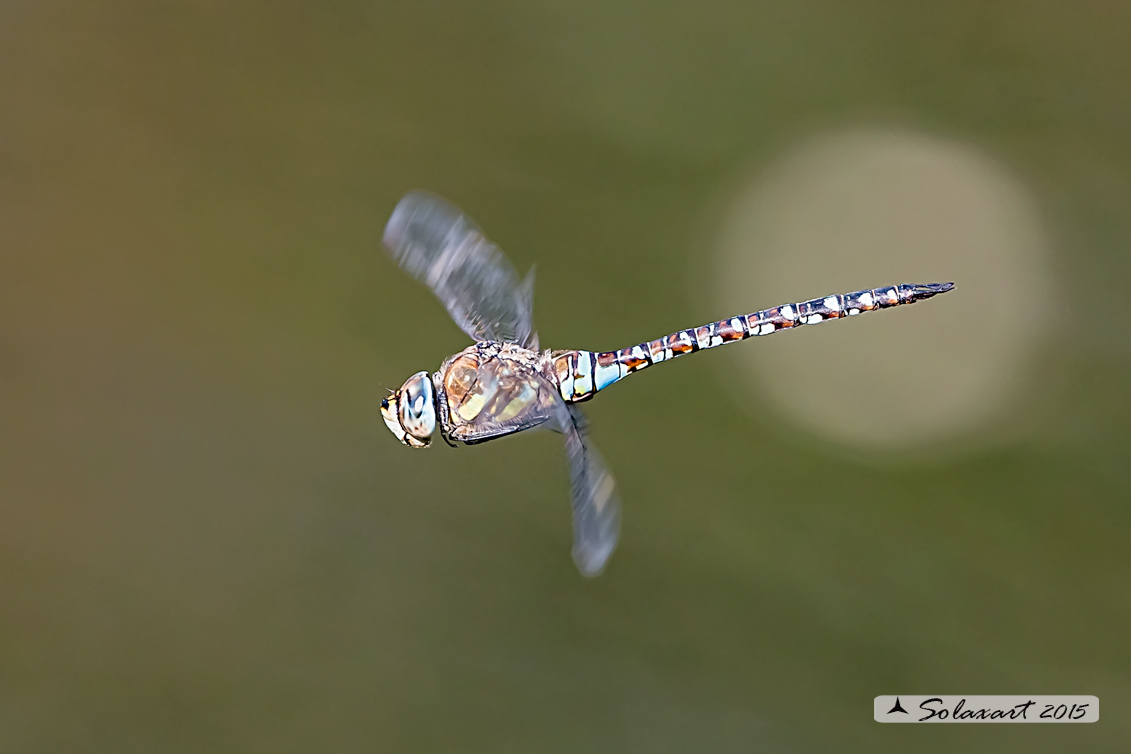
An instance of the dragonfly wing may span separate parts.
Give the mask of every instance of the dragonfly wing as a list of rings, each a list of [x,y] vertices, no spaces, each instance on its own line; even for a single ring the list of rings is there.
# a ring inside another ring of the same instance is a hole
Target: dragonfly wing
[[[440,198],[424,192],[411,192],[398,203],[385,229],[384,244],[400,266],[413,277],[428,286],[440,300],[458,326],[475,341],[496,341],[514,343],[537,351],[538,345],[533,323],[532,304],[534,278],[532,269],[525,280],[520,280],[513,267],[499,248],[489,241],[475,224],[455,207]]]
[[[560,402],[558,414],[558,425],[565,438],[565,444],[570,467],[574,534],[573,559],[583,575],[593,577],[602,571],[618,542],[620,523],[620,506],[614,479],[596,450],[585,438],[582,429],[586,423],[580,408]]]

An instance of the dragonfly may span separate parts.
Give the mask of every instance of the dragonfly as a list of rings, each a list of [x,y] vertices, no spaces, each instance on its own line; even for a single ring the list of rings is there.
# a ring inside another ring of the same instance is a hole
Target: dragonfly
[[[383,420],[398,440],[411,448],[428,448],[436,431],[450,445],[474,445],[538,427],[547,427],[563,435],[570,476],[573,525],[573,558],[582,575],[595,576],[604,569],[617,544],[620,530],[620,504],[614,479],[587,435],[587,422],[579,405],[631,374],[681,356],[761,336],[921,301],[953,289],[953,283],[901,284],[815,298],[728,318],[613,351],[541,350],[533,319],[534,269],[521,279],[506,257],[465,214],[441,198],[424,192],[411,192],[397,204],[383,233],[384,245],[400,268],[432,291],[473,344],[444,360],[437,372],[418,371],[380,403]]]

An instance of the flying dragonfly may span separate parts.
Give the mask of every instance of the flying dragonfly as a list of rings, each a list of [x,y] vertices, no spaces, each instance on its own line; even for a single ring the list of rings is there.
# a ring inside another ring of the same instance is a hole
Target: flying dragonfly
[[[677,357],[758,336],[920,301],[952,289],[953,283],[902,284],[827,296],[732,317],[614,351],[540,350],[532,314],[533,270],[521,280],[508,260],[465,215],[444,200],[424,192],[412,192],[399,201],[384,231],[384,245],[403,270],[432,290],[473,344],[446,359],[435,373],[417,372],[380,404],[384,422],[401,443],[414,448],[428,447],[437,428],[447,444],[476,444],[544,425],[563,434],[570,470],[574,535],[572,555],[578,568],[587,577],[602,572],[618,541],[620,521],[619,502],[613,477],[585,434],[586,421],[578,405],[632,373]]]

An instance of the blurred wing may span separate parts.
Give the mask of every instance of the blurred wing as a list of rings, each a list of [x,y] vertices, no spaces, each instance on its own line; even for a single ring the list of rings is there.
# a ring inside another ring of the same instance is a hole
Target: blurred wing
[[[618,542],[620,523],[620,507],[614,480],[597,451],[585,440],[582,428],[586,423],[580,408],[568,406],[563,401],[558,404],[559,427],[563,433],[570,467],[574,533],[573,558],[582,575],[596,577],[604,568]]]
[[[512,343],[536,350],[538,345],[532,317],[533,269],[522,282],[503,253],[484,236],[474,223],[446,201],[423,192],[412,192],[404,197],[396,207],[385,229],[383,242],[399,265],[414,278],[428,286],[445,306],[451,317],[464,332],[477,341],[498,341]]]

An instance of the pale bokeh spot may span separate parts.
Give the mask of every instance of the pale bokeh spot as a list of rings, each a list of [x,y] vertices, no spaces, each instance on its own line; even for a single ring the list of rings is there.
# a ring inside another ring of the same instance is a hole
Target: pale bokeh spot
[[[1023,186],[999,164],[979,150],[947,140],[900,131],[844,133],[809,142],[739,190],[724,211],[715,266],[715,289],[723,311],[750,311],[792,301],[900,283],[956,282],[956,290],[925,302],[777,334],[730,350],[732,382],[744,395],[806,430],[853,447],[899,450],[950,440],[976,441],[1012,403],[1024,384],[1025,368],[1049,302],[1044,270],[1046,247],[1037,213]]]

